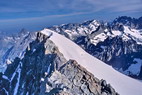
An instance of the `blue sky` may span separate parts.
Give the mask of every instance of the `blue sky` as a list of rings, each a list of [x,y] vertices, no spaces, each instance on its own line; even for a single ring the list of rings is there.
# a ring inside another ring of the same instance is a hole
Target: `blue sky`
[[[142,0],[0,0],[0,31],[9,32],[16,32],[21,30],[19,29],[25,28],[31,31],[34,31],[39,30],[45,27],[59,24],[75,22],[81,22],[85,20],[94,19],[109,21],[112,20],[117,17],[120,16],[126,15],[127,16],[138,17],[142,16]]]

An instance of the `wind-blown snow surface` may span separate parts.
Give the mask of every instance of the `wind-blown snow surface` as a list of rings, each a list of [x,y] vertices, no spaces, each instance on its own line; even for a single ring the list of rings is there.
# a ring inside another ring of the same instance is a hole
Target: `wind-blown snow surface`
[[[100,79],[104,79],[113,86],[114,89],[121,95],[142,95],[142,82],[140,82],[137,80],[131,78],[122,74],[115,70],[110,66],[107,65],[101,61],[96,58],[92,56],[87,53],[77,45],[68,39],[57,33],[48,29],[44,29],[44,30],[40,32],[48,36],[49,32],[52,32],[52,36],[50,38],[56,45],[59,49],[60,52],[63,53],[64,56],[67,60],[72,59],[76,60],[78,63],[84,67],[96,77]]]

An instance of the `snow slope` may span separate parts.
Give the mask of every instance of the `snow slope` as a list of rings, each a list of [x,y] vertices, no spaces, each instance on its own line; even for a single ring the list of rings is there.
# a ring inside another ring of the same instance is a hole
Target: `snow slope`
[[[50,38],[56,45],[59,49],[60,52],[63,53],[63,54],[67,60],[72,59],[76,60],[78,63],[84,67],[96,77],[100,79],[104,79],[109,83],[110,83],[115,90],[121,95],[142,95],[142,82],[139,81],[131,78],[127,76],[122,74],[119,72],[115,70],[110,66],[107,65],[101,61],[87,53],[77,45],[68,39],[61,35],[55,32],[48,29],[44,29],[44,30],[40,32],[48,36],[49,36],[50,33],[52,33],[52,36]]]

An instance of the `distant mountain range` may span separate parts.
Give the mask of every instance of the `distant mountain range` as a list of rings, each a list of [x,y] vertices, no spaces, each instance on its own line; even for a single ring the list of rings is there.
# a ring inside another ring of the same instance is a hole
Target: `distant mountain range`
[[[109,23],[95,20],[87,21],[83,23],[79,24],[69,24],[58,26],[56,26],[49,28],[65,36],[73,41],[79,45],[86,51],[90,54],[94,56],[108,64],[112,66],[119,71],[125,74],[135,78],[142,79],[142,32],[142,17],[138,18],[138,19],[125,16],[124,16],[116,18],[114,21],[113,21]]]

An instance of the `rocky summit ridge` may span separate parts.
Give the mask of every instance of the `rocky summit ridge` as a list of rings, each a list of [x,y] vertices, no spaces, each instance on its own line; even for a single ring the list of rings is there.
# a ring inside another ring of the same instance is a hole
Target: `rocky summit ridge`
[[[75,61],[73,60],[66,60],[63,55],[58,49],[54,43],[50,40],[49,41],[49,37],[39,32],[37,34],[36,40],[32,41],[26,49],[25,52],[24,56],[22,59],[17,57],[14,60],[10,65],[9,63],[6,70],[4,73],[0,73],[0,93],[3,95],[118,95],[118,94],[110,84],[107,84],[105,80],[100,80],[98,79]]]

